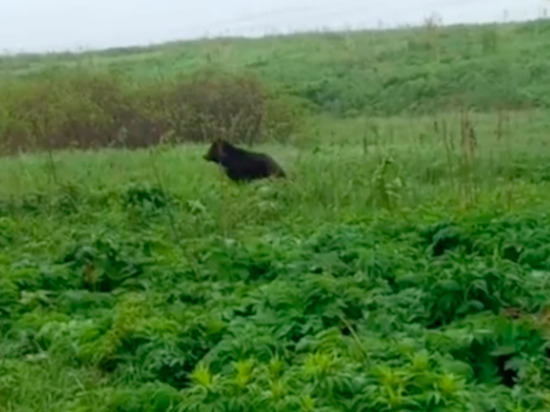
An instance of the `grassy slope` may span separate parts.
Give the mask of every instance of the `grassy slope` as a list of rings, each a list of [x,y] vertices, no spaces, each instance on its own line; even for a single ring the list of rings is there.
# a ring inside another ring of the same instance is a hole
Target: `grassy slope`
[[[205,148],[191,145],[143,151],[60,152],[52,155],[20,155],[0,162],[0,351],[0,410],[19,411],[313,410],[548,411],[547,321],[542,312],[548,302],[550,261],[549,186],[548,111],[498,112],[490,110],[497,103],[535,102],[546,86],[524,70],[546,65],[545,24],[442,30],[439,53],[415,45],[431,33],[405,32],[305,35],[256,41],[218,41],[169,46],[127,54],[91,54],[82,60],[130,71],[138,78],[202,67],[208,55],[224,67],[253,69],[279,88],[311,98],[303,92],[325,80],[338,91],[342,106],[375,92],[360,113],[384,113],[380,117],[334,118],[336,100],[324,97],[321,102],[325,113],[311,120],[296,146],[263,146],[289,170],[291,181],[235,186],[199,158]],[[465,119],[458,113],[387,117],[413,100],[426,110],[459,95],[466,92],[488,112],[469,117],[477,136],[477,148],[468,150],[463,142]],[[70,60],[51,57],[29,63],[23,58],[1,60],[5,77]],[[444,81],[448,88],[400,100],[419,72]],[[500,313],[509,306],[530,314],[512,320]],[[513,390],[501,363],[507,363],[519,383]],[[482,36],[490,40],[496,32],[498,48],[483,48]],[[509,74],[502,83],[486,81]]]
[[[409,110],[432,111],[464,104],[485,110],[500,106],[515,108],[536,106],[549,107],[550,62],[550,23],[546,21],[500,26],[458,26],[449,28],[427,27],[412,30],[328,34],[308,34],[286,37],[274,37],[257,40],[216,40],[193,42],[118,52],[107,52],[45,57],[17,57],[0,59],[0,72],[11,77],[15,74],[38,73],[43,69],[61,64],[106,67],[143,79],[149,77],[170,76],[202,68],[219,66],[240,71],[246,68],[259,75],[267,82],[283,90],[307,99],[327,111],[338,114],[394,114]]]

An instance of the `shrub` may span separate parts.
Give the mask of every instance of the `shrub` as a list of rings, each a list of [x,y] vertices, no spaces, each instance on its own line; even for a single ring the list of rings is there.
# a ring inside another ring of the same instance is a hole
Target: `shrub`
[[[242,76],[232,76],[210,72],[200,72],[190,77],[177,79],[167,84],[169,90],[163,90],[163,96],[159,96],[163,101],[171,131],[175,134],[178,140],[193,141],[210,141],[217,137],[221,137],[233,141],[243,141],[251,142],[262,135],[263,118],[266,110],[266,93],[261,84],[252,77]]]
[[[0,87],[0,143],[4,152],[41,149],[116,147],[145,147],[169,140],[173,142],[193,141],[200,142],[222,137],[230,141],[251,143],[267,138],[285,138],[295,129],[297,112],[286,106],[291,104],[280,99],[273,99],[261,83],[253,76],[203,71],[170,79],[155,79],[137,83],[118,73],[80,68],[56,68]]]

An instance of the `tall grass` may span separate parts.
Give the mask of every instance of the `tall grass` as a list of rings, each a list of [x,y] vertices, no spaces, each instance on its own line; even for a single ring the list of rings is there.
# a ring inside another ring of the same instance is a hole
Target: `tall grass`
[[[475,114],[466,112],[434,116],[341,120],[318,118],[316,123],[310,123],[293,145],[281,146],[273,142],[260,144],[258,149],[272,154],[289,173],[289,183],[274,185],[273,190],[260,186],[234,188],[219,170],[201,159],[207,148],[206,141],[170,148],[164,144],[155,149],[132,151],[107,150],[96,154],[67,150],[41,155],[22,154],[1,163],[0,192],[5,196],[16,196],[21,192],[35,191],[50,193],[67,184],[94,191],[98,188],[114,192],[124,189],[129,182],[148,182],[193,201],[199,199],[206,208],[209,203],[216,210],[236,208],[234,212],[226,212],[230,219],[248,225],[250,221],[241,221],[241,213],[250,213],[239,198],[242,194],[258,196],[258,202],[266,189],[266,213],[276,219],[288,213],[290,218],[319,218],[311,211],[315,210],[339,221],[340,214],[361,214],[363,210],[392,209],[396,211],[413,207],[424,202],[441,204],[456,210],[466,207],[475,207],[492,196],[496,206],[506,208],[504,204],[499,205],[501,192],[505,186],[519,191],[512,197],[517,200],[534,189],[538,194],[530,201],[543,202],[545,195],[537,187],[543,187],[550,178],[550,168],[545,161],[548,151],[544,136],[548,123],[545,111],[524,113],[509,113],[509,123],[504,124],[500,114]],[[262,213],[253,214],[263,225]],[[269,207],[284,208],[270,211]]]

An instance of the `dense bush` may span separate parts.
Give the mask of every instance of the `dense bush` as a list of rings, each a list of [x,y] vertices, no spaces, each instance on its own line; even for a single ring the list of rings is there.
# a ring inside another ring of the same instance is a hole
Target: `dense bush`
[[[137,83],[114,72],[77,68],[59,68],[17,82],[1,84],[0,89],[0,142],[4,151],[11,152],[23,149],[50,149],[74,147],[84,148],[99,147],[143,147],[164,142],[207,141],[221,137],[237,142],[253,143],[266,139],[284,139],[293,132],[296,125],[296,114],[288,102],[271,96],[262,84],[251,75],[233,75],[211,71],[169,79],[154,79]]]

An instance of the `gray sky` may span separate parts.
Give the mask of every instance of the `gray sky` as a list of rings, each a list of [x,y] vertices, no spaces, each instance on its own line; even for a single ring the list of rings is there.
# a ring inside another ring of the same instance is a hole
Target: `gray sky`
[[[544,16],[546,7],[550,7],[550,0],[382,0],[273,0],[0,0],[0,52],[35,52],[90,49],[157,43],[166,41],[216,35],[241,35],[252,36],[326,28],[376,28],[382,23],[384,27],[408,24],[418,24],[433,13],[437,13],[444,23],[458,23],[530,19]]]

